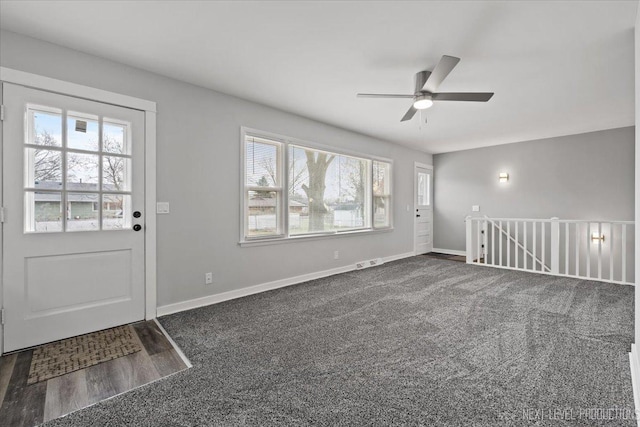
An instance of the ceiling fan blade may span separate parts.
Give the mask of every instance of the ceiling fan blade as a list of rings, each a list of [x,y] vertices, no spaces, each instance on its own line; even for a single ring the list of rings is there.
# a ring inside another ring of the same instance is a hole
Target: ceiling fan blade
[[[494,93],[433,93],[432,96],[433,101],[461,101],[482,102],[486,102],[491,99]]]
[[[415,93],[419,93],[421,91],[430,75],[431,75],[431,72],[427,71],[421,71],[415,74]]]
[[[444,55],[431,73],[424,86],[424,89],[429,92],[435,92],[442,82],[459,62],[460,58]]]
[[[357,97],[362,98],[414,98],[414,95],[392,94],[371,94],[359,93],[358,92]]]
[[[415,114],[416,114],[417,110],[417,109],[413,107],[413,104],[401,120],[401,122],[403,122],[412,119]]]

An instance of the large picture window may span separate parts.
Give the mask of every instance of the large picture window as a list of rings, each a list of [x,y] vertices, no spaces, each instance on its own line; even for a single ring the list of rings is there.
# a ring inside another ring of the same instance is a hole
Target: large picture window
[[[246,133],[243,141],[244,149],[244,225],[243,240],[298,237],[359,231],[391,227],[391,162],[343,154],[314,148],[295,142]]]

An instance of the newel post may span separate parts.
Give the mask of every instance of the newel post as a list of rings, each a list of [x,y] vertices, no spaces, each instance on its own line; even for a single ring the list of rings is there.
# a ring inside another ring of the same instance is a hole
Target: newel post
[[[471,216],[467,216],[465,219],[466,227],[466,263],[473,263],[473,229]]]
[[[559,274],[559,264],[560,242],[560,225],[558,217],[552,217],[551,222],[551,274]]]

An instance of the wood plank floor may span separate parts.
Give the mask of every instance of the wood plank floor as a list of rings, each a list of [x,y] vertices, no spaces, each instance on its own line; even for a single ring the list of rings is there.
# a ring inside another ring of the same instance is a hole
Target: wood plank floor
[[[136,338],[141,342],[142,351],[31,385],[26,385],[34,348],[0,357],[0,426],[31,427],[67,414],[119,394],[178,372],[188,367],[170,342],[154,321],[146,321],[133,324]]]

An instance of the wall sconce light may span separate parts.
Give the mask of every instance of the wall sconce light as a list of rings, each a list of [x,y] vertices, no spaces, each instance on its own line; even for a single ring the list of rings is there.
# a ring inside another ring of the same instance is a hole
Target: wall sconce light
[[[592,233],[591,238],[592,242],[598,242],[596,241],[604,242],[605,238],[605,236],[597,233]]]
[[[509,174],[506,172],[503,172],[499,173],[499,182],[501,183],[508,182],[509,178]]]

